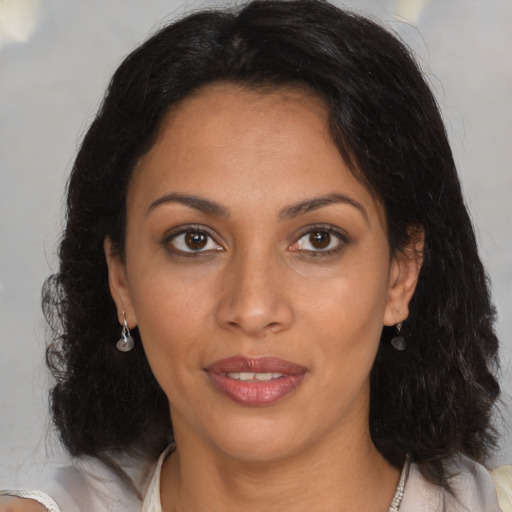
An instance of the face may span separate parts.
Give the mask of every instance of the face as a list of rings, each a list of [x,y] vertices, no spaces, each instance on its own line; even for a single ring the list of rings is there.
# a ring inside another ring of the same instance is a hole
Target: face
[[[404,319],[420,265],[404,252],[391,258],[382,206],[350,172],[330,137],[327,125],[327,109],[320,99],[298,91],[284,90],[259,94],[226,84],[209,86],[182,102],[164,121],[155,144],[136,166],[127,197],[127,237],[124,263],[106,247],[112,293],[121,316],[124,309],[130,327],[137,325],[151,368],[169,400],[178,447],[194,443],[241,460],[279,459],[334,438],[368,432],[369,374],[377,350],[383,325],[392,325]]]

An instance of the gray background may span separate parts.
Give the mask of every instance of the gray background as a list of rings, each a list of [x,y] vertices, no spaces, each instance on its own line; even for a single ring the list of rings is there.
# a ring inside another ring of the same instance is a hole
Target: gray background
[[[94,115],[109,78],[122,57],[165,21],[208,3],[162,0],[145,2],[137,0],[0,0],[0,485],[14,485],[40,471],[46,459],[60,457],[58,445],[48,434],[47,401],[47,376],[43,361],[45,329],[40,310],[40,288],[44,278],[56,268],[55,254],[62,223],[62,193],[79,141]],[[512,196],[512,51],[512,0],[350,0],[343,4],[376,18],[399,33],[415,51],[436,92],[445,120],[481,245],[481,255],[489,271],[499,315],[498,328],[502,344],[502,384],[508,396],[512,391]],[[512,433],[502,425],[502,447],[492,463],[512,463]],[[504,397],[502,422],[510,424],[510,398]]]

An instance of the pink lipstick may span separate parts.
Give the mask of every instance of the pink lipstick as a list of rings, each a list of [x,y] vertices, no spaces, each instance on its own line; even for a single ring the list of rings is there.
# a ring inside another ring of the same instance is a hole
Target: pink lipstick
[[[306,368],[297,364],[275,357],[266,357],[252,358],[241,356],[236,356],[216,361],[208,366],[205,370],[215,388],[227,397],[238,404],[252,407],[268,405],[277,402],[294,391],[301,383],[306,373]]]

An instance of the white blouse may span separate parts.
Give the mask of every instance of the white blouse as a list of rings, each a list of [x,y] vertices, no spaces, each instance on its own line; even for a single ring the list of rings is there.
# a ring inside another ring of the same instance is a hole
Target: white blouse
[[[121,466],[133,481],[143,497],[141,501],[112,470],[93,458],[76,459],[72,465],[59,469],[40,491],[22,490],[7,490],[0,493],[32,499],[42,504],[48,512],[162,512],[160,497],[160,477],[163,462],[173,449],[172,445],[164,451],[155,465],[128,459]],[[451,462],[449,469],[455,475],[451,482],[455,496],[440,487],[430,483],[423,478],[416,464],[405,463],[389,512],[512,512],[512,508],[499,507],[493,480],[485,468],[465,457],[461,456]],[[512,474],[511,467],[508,476]]]

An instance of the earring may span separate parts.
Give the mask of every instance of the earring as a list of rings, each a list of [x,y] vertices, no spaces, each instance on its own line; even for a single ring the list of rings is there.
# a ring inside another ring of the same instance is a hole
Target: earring
[[[121,337],[118,341],[116,345],[117,349],[122,352],[127,352],[132,350],[134,346],[134,340],[129,330],[125,314],[125,311],[123,311],[123,324],[124,324],[122,328]]]
[[[405,350],[407,346],[407,343],[404,337],[399,335],[401,330],[402,324],[402,322],[398,322],[400,323],[396,324],[397,335],[391,339],[390,343],[396,350],[401,351]]]

